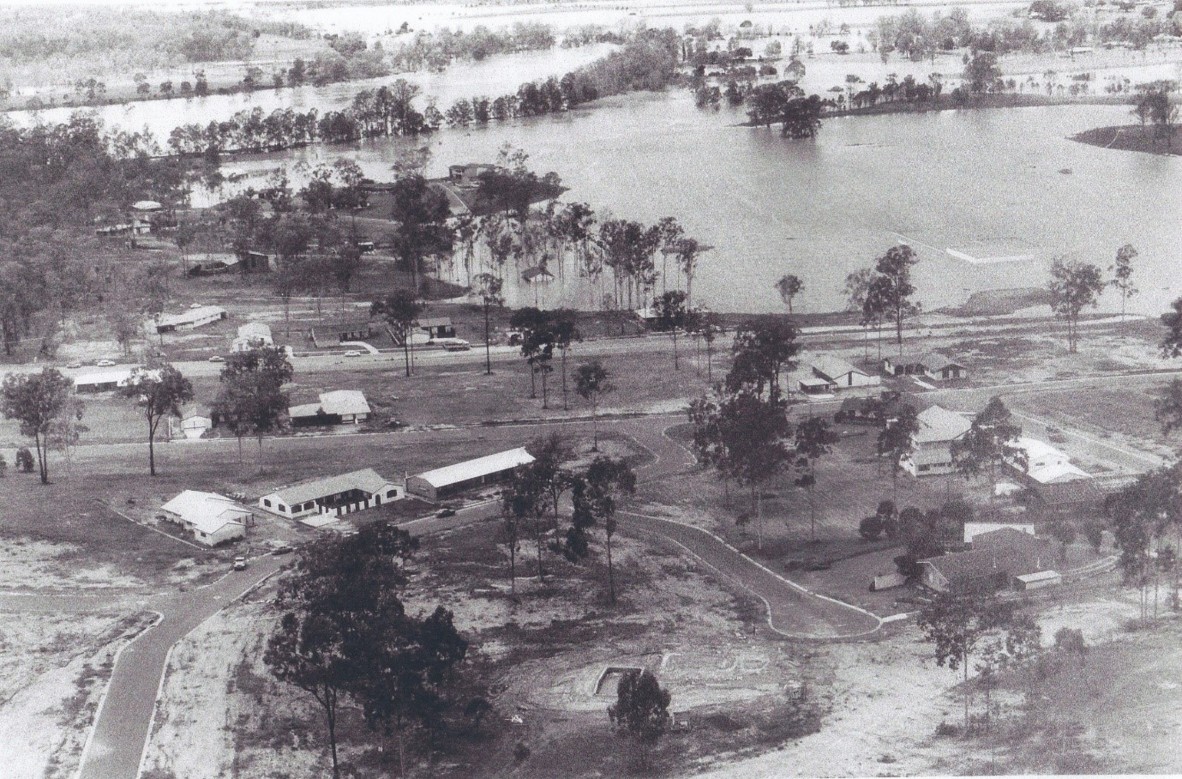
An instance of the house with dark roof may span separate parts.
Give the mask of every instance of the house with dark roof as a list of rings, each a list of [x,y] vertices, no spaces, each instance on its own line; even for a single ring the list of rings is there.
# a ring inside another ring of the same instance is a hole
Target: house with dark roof
[[[417,328],[421,331],[426,333],[430,339],[443,338],[452,338],[456,337],[456,330],[450,317],[425,317],[417,320]]]
[[[1028,485],[1026,498],[1031,508],[1057,514],[1097,511],[1103,507],[1105,500],[1105,493],[1090,479],[1077,479],[1073,480],[1043,484],[1035,482]]]
[[[276,490],[261,497],[258,504],[263,508],[286,518],[297,519],[308,517],[319,517],[329,521],[342,515],[378,506],[405,497],[403,486],[381,476],[372,469],[367,468],[343,474],[309,481]]]
[[[932,352],[917,356],[887,356],[882,359],[882,370],[885,375],[894,377],[913,376],[932,381],[950,381],[967,378],[969,369],[963,364],[936,352]]]
[[[921,585],[938,592],[990,592],[1005,588],[1016,587],[1015,579],[1048,571],[1054,559],[1054,547],[1052,543],[1014,528],[1002,528],[994,531],[978,534],[973,537],[970,550],[950,553],[918,561]]]

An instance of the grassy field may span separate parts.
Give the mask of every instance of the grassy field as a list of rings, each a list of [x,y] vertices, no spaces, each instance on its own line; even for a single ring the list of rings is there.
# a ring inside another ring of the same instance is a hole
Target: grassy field
[[[423,540],[407,599],[411,611],[426,611],[441,603],[454,611],[457,626],[471,642],[468,673],[479,677],[495,707],[480,731],[454,731],[431,743],[420,733],[410,739],[419,757],[409,764],[413,774],[437,776],[591,777],[629,774],[634,755],[611,734],[605,709],[614,696],[594,693],[595,682],[604,666],[622,663],[652,667],[673,694],[673,708],[690,729],[668,735],[652,757],[660,773],[683,772],[712,753],[758,753],[817,728],[828,701],[823,689],[828,667],[809,653],[766,636],[758,607],[730,591],[675,551],[617,537],[618,604],[608,603],[601,552],[579,567],[547,554],[545,584],[532,580],[532,549],[525,546],[516,602],[507,597],[507,553],[493,525],[480,525]],[[232,764],[242,776],[268,776],[279,769],[310,774],[323,768],[322,720],[307,695],[273,682],[257,651],[272,623],[270,585],[245,604],[234,606],[202,627],[178,647],[164,690],[164,704],[147,765],[191,777],[213,777]],[[380,741],[367,732],[351,705],[344,706],[341,722],[342,756],[361,776],[395,776],[396,766],[373,747]],[[803,701],[793,693],[803,683],[813,692]],[[219,725],[228,717],[237,723],[231,736]],[[292,730],[302,733],[299,749],[292,749]]]

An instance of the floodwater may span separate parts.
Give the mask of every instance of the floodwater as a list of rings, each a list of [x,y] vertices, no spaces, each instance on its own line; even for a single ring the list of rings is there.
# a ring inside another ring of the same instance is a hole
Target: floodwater
[[[434,134],[429,140],[433,155],[428,175],[442,175],[448,163],[491,160],[504,142],[528,151],[533,170],[557,172],[569,189],[563,200],[588,202],[598,213],[650,222],[668,214],[677,217],[690,235],[715,248],[703,256],[693,283],[693,299],[717,310],[761,312],[783,310],[772,284],[784,273],[794,273],[806,281],[796,310],[816,311],[840,309],[845,275],[869,264],[894,243],[906,240],[922,258],[913,275],[925,308],[962,302],[972,291],[1045,285],[1051,259],[1061,255],[1109,267],[1118,247],[1131,242],[1139,251],[1134,279],[1142,291],[1129,308],[1156,314],[1182,292],[1178,248],[1182,243],[1182,159],[1102,149],[1070,141],[1068,136],[1091,127],[1128,122],[1127,108],[1119,106],[1068,106],[852,117],[826,120],[816,141],[787,141],[776,132],[734,126],[740,115],[701,113],[685,91],[617,97],[565,115]],[[229,162],[226,169],[260,177],[282,165],[349,157],[375,179],[388,178],[391,164],[410,141],[385,139],[346,147],[317,147]],[[589,306],[600,294],[567,268],[559,279],[536,288],[517,282],[508,302]],[[1117,309],[1120,300],[1109,291],[1102,308]],[[681,283],[670,269],[669,287]]]

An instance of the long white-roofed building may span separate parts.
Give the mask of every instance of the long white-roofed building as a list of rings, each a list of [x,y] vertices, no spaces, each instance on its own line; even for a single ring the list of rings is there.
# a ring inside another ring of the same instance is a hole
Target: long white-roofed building
[[[410,476],[407,480],[406,487],[408,493],[430,501],[437,501],[476,487],[505,479],[518,468],[533,462],[535,458],[523,447],[509,450]]]
[[[335,517],[371,508],[403,498],[405,494],[404,487],[380,475],[372,469],[368,468],[343,474],[304,482],[276,490],[261,497],[258,502],[262,508],[284,517],[295,519],[316,515]]]

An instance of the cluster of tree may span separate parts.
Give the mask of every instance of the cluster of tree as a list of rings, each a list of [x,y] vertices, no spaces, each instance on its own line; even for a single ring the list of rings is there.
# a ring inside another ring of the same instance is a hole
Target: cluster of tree
[[[166,203],[182,200],[194,170],[179,161],[152,159],[153,147],[141,133],[108,132],[93,117],[77,114],[65,123],[18,128],[0,121],[0,193],[6,207],[0,210],[0,331],[6,355],[12,355],[20,340],[35,336],[43,353],[52,354],[58,326],[68,313],[110,294],[110,271],[102,258],[110,255],[93,232],[96,224],[125,221],[128,206],[139,199],[154,198]]]
[[[1126,583],[1138,587],[1142,617],[1149,616],[1151,599],[1153,618],[1158,616],[1160,587],[1164,584],[1169,588],[1171,609],[1180,609],[1179,591],[1182,574],[1182,562],[1179,558],[1182,539],[1182,464],[1175,463],[1144,474],[1134,483],[1120,492],[1110,496],[1106,502],[1106,510],[1120,555],[1118,563]]]
[[[173,128],[168,139],[168,148],[177,155],[202,155],[215,160],[221,153],[243,151],[274,151],[306,145],[318,141],[329,143],[345,143],[367,138],[398,136],[415,136],[437,130],[443,118],[432,104],[423,113],[412,105],[419,92],[419,87],[399,78],[393,85],[358,91],[349,107],[342,110],[327,111],[322,116],[316,108],[301,112],[286,108],[276,109],[267,115],[261,108],[240,111],[226,121],[212,121],[205,126],[193,123]]]
[[[814,138],[821,127],[821,116],[824,109],[833,103],[821,99],[817,94],[806,96],[795,81],[787,80],[774,83],[765,83],[754,86],[747,94],[742,96],[742,101],[748,104],[748,114],[753,125],[768,127],[777,122],[781,124],[781,135],[795,139]]]
[[[59,68],[58,73],[74,73],[81,63],[95,68],[109,65],[140,70],[167,68],[192,63],[247,59],[252,53],[258,34],[265,33],[293,38],[308,38],[312,31],[294,22],[251,19],[222,11],[199,11],[183,14],[163,13],[146,9],[76,8],[64,14],[45,7],[7,8],[0,17],[0,59],[13,65],[36,64]]]
[[[480,24],[469,31],[459,30],[453,31],[445,27],[432,32],[418,31],[407,41],[392,49],[389,59],[394,68],[400,71],[428,70],[432,72],[442,72],[454,61],[480,61],[492,56],[514,52],[550,50],[556,42],[552,29],[546,24],[517,22],[511,27],[494,31]]]
[[[874,328],[879,335],[879,357],[881,361],[881,330],[883,324],[894,325],[897,345],[902,354],[903,322],[919,313],[921,305],[912,299],[916,290],[911,280],[911,268],[920,260],[910,245],[900,244],[890,248],[877,259],[874,266],[850,273],[846,278],[845,289],[848,310],[861,314],[860,324],[864,328]]]
[[[522,332],[521,354],[529,367],[531,376],[530,398],[536,398],[537,378],[540,374],[543,397],[543,408],[548,408],[548,375],[554,371],[552,363],[555,350],[560,352],[562,392],[564,409],[568,409],[567,355],[572,344],[582,340],[582,335],[578,329],[576,312],[566,309],[544,311],[534,307],[526,307],[513,312],[510,318],[510,327]]]
[[[794,472],[794,484],[805,490],[809,500],[811,532],[815,535],[815,507],[813,496],[817,480],[817,462],[830,452],[839,438],[825,419],[812,416],[794,425],[788,418],[788,406],[781,387],[782,375],[792,370],[800,347],[797,342],[798,330],[791,321],[746,322],[737,329],[732,348],[732,367],[714,396],[704,395],[690,404],[688,414],[693,430],[692,448],[700,464],[717,470],[727,486],[731,480],[749,488],[751,509],[756,521],[757,544],[763,545],[762,485],[771,478],[790,469]]]
[[[972,519],[973,507],[960,499],[953,499],[936,509],[923,510],[909,506],[897,511],[895,502],[891,500],[881,501],[874,515],[862,519],[859,525],[859,534],[867,540],[874,541],[884,536],[903,545],[904,551],[893,559],[899,572],[909,578],[917,577],[920,573],[917,561],[943,554],[950,545],[958,544],[963,537],[964,523]]]
[[[1038,656],[1041,650],[1039,626],[1032,616],[1023,610],[1024,604],[975,591],[939,593],[918,615],[917,624],[927,641],[933,645],[937,665],[963,674],[964,707],[964,726],[967,734],[971,726],[970,713],[972,687],[969,683],[970,664],[976,664],[977,686],[985,691],[985,713],[983,721],[987,728],[992,715],[991,691],[998,683],[1000,674]],[[1082,648],[1082,635],[1074,643],[1071,636],[1064,634],[1063,642]]]
[[[20,434],[33,439],[39,476],[42,484],[49,484],[49,465],[48,456],[50,448],[61,448],[68,452],[77,441],[77,436],[86,429],[79,425],[84,413],[84,404],[73,395],[73,381],[55,369],[46,367],[38,374],[9,373],[0,386],[0,416],[19,422]],[[31,458],[26,448],[23,456],[18,451],[17,466],[20,470],[31,471]]]
[[[635,91],[661,91],[674,82],[678,75],[677,39],[671,30],[646,31],[627,41],[621,48],[590,64],[562,76],[522,84],[515,93],[492,98],[461,99],[444,112],[447,122],[453,126],[482,125],[494,121],[562,112],[600,98]]]
[[[291,573],[281,581],[275,603],[282,616],[269,638],[263,659],[276,679],[304,691],[316,701],[324,715],[333,777],[342,775],[337,752],[337,727],[343,706],[357,707],[367,727],[380,737],[384,748],[394,739],[400,775],[405,776],[407,754],[417,733],[432,734],[476,726],[491,707],[483,696],[470,697],[459,673],[469,645],[454,626],[452,613],[441,606],[424,617],[409,613],[400,596],[409,579],[405,566],[417,548],[417,540],[392,524],[380,522],[365,526],[357,535],[333,541],[323,540],[300,554]]]
[[[1136,18],[1118,18],[1099,26],[1096,37],[1101,43],[1110,43],[1117,42],[1126,44],[1136,50],[1143,50],[1158,36],[1177,36],[1182,34],[1182,15],[1176,11],[1170,15],[1163,18],[1154,13]],[[1156,10],[1150,7],[1143,10],[1150,11]]]
[[[1061,20],[1054,28],[1041,30],[1028,20],[993,19],[984,25],[974,26],[964,8],[955,8],[948,12],[936,11],[928,18],[913,8],[899,15],[880,17],[866,39],[885,62],[894,53],[916,62],[927,59],[934,62],[937,53],[967,48],[972,52],[983,51],[999,55],[1017,52],[1030,53],[1044,53],[1057,50],[1061,51],[1086,42],[1088,33],[1084,18],[1075,14]]]
[[[1171,93],[1177,89],[1177,83],[1172,81],[1161,81],[1138,85],[1134,101],[1133,114],[1140,122],[1144,134],[1147,123],[1154,125],[1156,138],[1165,140],[1168,149],[1172,149],[1172,140],[1178,124],[1179,106],[1171,98]]]
[[[285,431],[289,423],[288,411],[290,404],[289,396],[283,387],[291,381],[294,371],[283,350],[275,347],[262,347],[230,355],[220,373],[218,394],[211,406],[211,415],[217,424],[225,424],[238,440],[239,459],[241,465],[243,437],[254,435],[257,439],[261,466],[264,435]]]
[[[518,469],[502,495],[503,538],[509,555],[511,591],[515,594],[518,556],[522,541],[531,535],[536,554],[536,571],[539,582],[544,581],[546,553],[557,555],[572,563],[581,564],[591,556],[593,535],[596,528],[602,529],[609,599],[614,604],[616,600],[616,586],[612,553],[612,541],[617,528],[616,516],[620,501],[635,491],[636,477],[626,460],[599,456],[583,469],[576,472],[567,466],[574,454],[561,436],[552,435],[530,444],[528,448],[536,460]],[[571,510],[567,527],[563,528],[560,511],[563,495],[570,495]]]

